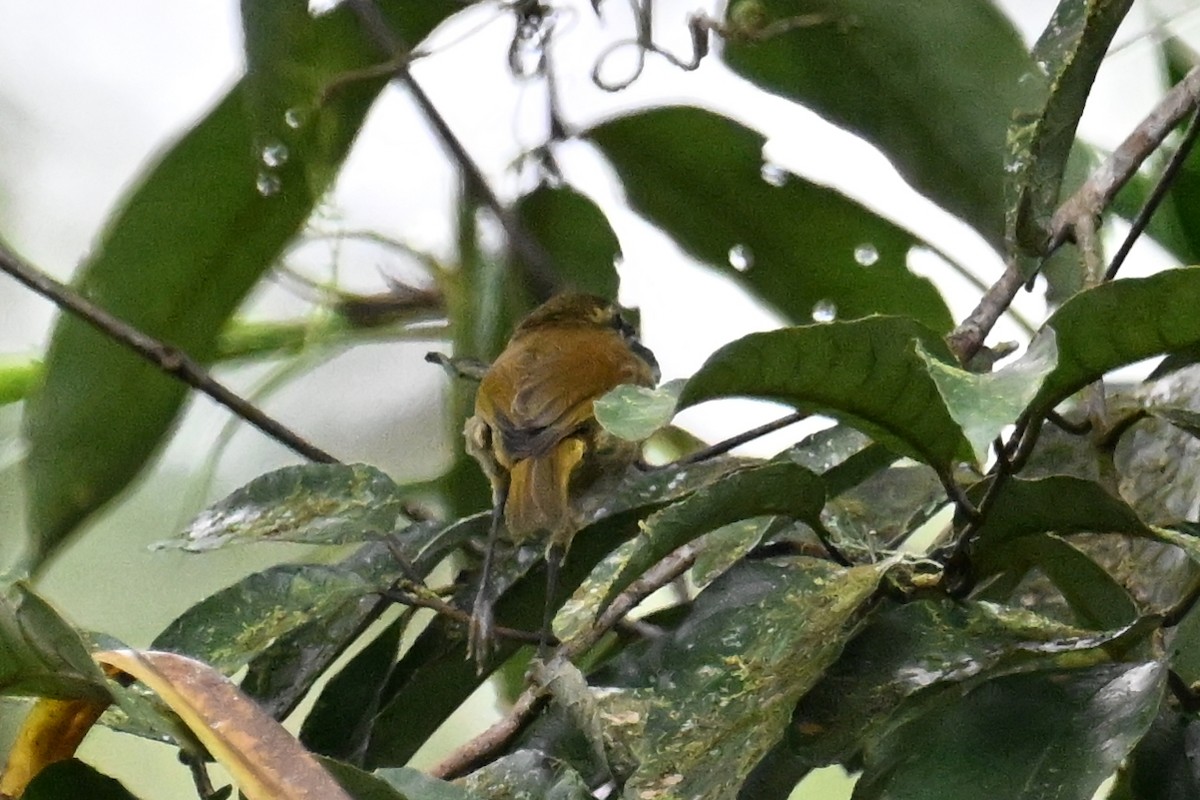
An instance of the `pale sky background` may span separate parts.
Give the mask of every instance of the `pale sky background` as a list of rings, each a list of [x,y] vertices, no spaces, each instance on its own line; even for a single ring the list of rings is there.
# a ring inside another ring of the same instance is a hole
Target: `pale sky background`
[[[0,233],[30,260],[61,278],[68,278],[94,241],[106,216],[145,163],[206,110],[236,78],[241,66],[237,3],[232,0],[0,1]],[[169,584],[184,555],[147,552],[145,544],[171,536],[199,504],[294,458],[253,430],[240,428],[218,462],[209,488],[196,478],[227,415],[203,400],[194,403],[149,486],[140,489],[50,573],[43,587],[80,623],[142,644],[176,613],[246,570],[278,558],[278,551],[219,554],[187,562],[193,577],[185,588]],[[703,97],[778,136],[768,146],[772,159],[871,202],[991,282],[1001,269],[1000,259],[972,232],[908,189],[877,151],[788,104],[764,95],[711,62],[687,76],[651,58],[646,73],[628,94],[608,96],[581,80],[568,84],[567,118],[582,125],[629,103],[664,95]],[[444,453],[448,443],[437,390],[444,377],[420,359],[428,346],[366,345],[312,370],[262,399],[265,407],[342,458],[379,464],[399,478],[426,477],[432,465],[414,467],[412,453]],[[375,229],[435,253],[450,255],[453,171],[403,95],[391,89],[376,107],[331,198],[320,212],[326,228]],[[413,70],[466,144],[505,193],[517,188],[504,169],[523,148],[537,141],[542,105],[539,90],[514,86],[503,65],[512,23],[492,2],[472,11],[467,23],[434,38],[432,54]],[[624,215],[615,220],[625,239],[622,301],[642,307],[646,342],[658,355],[666,378],[688,376],[715,348],[749,331],[772,327],[776,321],[726,281],[689,263],[668,240]],[[1192,0],[1137,2],[1103,70],[1080,133],[1104,148],[1118,143],[1156,102],[1160,78],[1155,64],[1154,19],[1170,20],[1174,33],[1200,42],[1200,12]],[[53,315],[50,305],[0,276],[0,357],[42,352]],[[560,70],[588,72],[599,46],[622,18],[622,0],[607,0],[605,32],[587,10],[563,26]],[[15,407],[0,409],[0,529],[7,535],[21,525]],[[691,410],[685,420],[713,439],[756,425],[778,412],[747,404],[726,403],[719,411]],[[338,269],[358,288],[380,288],[380,272],[405,269],[395,255],[377,249],[347,247],[338,254]],[[974,307],[978,292],[945,275],[934,257],[916,255],[911,267],[940,281],[957,319]],[[126,579],[104,581],[96,576],[107,569],[118,575],[165,575],[164,598],[144,619],[131,619],[145,604],[129,592]],[[1006,0],[1002,3],[1029,42],[1036,38],[1056,5],[1048,0]],[[253,301],[260,314],[284,314],[298,309],[295,299],[269,285]],[[1143,274],[1170,262],[1152,247],[1139,245],[1123,274]],[[264,366],[222,370],[219,377],[247,391],[270,374]],[[604,172],[584,154],[571,165],[602,193]],[[297,264],[317,271],[328,267],[328,250],[309,247]],[[660,21],[711,3],[664,1]],[[1036,320],[1045,313],[1036,293],[1020,297],[1020,307]],[[794,431],[757,446],[761,453],[795,440]],[[1021,338],[1008,323],[997,329],[996,339]],[[118,529],[137,531],[136,543]]]

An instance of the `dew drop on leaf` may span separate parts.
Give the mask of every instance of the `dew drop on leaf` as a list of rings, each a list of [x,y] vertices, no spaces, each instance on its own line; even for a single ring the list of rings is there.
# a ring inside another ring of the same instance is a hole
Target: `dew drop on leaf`
[[[868,243],[864,243],[855,247],[854,252],[854,259],[860,266],[873,266],[879,259],[879,253],[877,249],[873,244]]]
[[[822,323],[826,323],[834,321],[837,315],[837,309],[835,303],[828,299],[824,299],[817,302],[813,307],[811,315],[814,322]]]
[[[743,244],[736,244],[728,251],[728,261],[731,267],[740,272],[747,272],[753,265],[753,255],[749,248]]]

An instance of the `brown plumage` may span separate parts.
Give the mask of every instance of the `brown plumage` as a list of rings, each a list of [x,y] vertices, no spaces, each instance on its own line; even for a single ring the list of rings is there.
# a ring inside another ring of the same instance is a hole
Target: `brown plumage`
[[[483,377],[476,397],[475,414],[466,424],[467,450],[478,460],[493,486],[494,517],[483,577],[472,620],[471,647],[477,660],[484,658],[490,645],[492,596],[489,577],[492,551],[503,527],[514,544],[545,536],[548,543],[549,582],[556,580],[557,568],[577,528],[583,505],[610,479],[619,478],[638,456],[639,446],[608,434],[595,420],[592,402],[620,384],[656,385],[658,365],[613,304],[593,295],[570,293],[556,296],[529,314],[517,327],[509,343]]]

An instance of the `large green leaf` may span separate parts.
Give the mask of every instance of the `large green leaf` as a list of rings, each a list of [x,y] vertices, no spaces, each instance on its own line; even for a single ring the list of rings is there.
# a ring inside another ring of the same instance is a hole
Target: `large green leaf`
[[[925,365],[914,349],[914,342],[919,342],[926,352],[945,362],[953,361],[944,344],[933,331],[907,318],[874,317],[856,321],[809,325],[753,334],[726,345],[711,356],[686,386],[679,400],[682,408],[722,396],[745,396],[787,402],[833,416],[860,428],[891,448],[922,460],[944,473],[954,461],[972,459],[971,447],[961,428],[951,417]]]
[[[951,416],[962,428],[974,450],[976,461],[979,465],[985,464],[992,443],[1006,426],[1014,423],[1037,393],[1045,377],[1056,365],[1058,357],[1053,328],[1034,338],[1021,358],[997,371],[979,374],[964,370],[920,352]]]
[[[905,256],[916,242],[911,235],[834,191],[792,177],[778,185],[763,179],[762,136],[728,119],[695,108],[669,108],[645,112],[612,121],[588,133],[618,170],[631,206],[666,231],[695,256],[739,282],[794,322],[832,315],[849,320],[877,313],[906,314],[943,333],[953,324],[944,302],[932,283],[908,271]]]
[[[1009,478],[1000,489],[980,528],[972,551],[974,564],[981,574],[989,574],[1004,567],[1002,546],[1022,536],[1048,532],[1063,534],[1089,532],[1149,535],[1149,528],[1122,499],[1110,493],[1098,483],[1064,475],[1036,479]]]
[[[1139,610],[1129,591],[1114,577],[1084,552],[1058,536],[1043,534],[1023,537],[1013,542],[1011,556],[1007,552],[1003,558],[1007,561],[1035,565],[1057,588],[1080,624],[1088,628],[1113,629],[1130,623],[1137,617]]]
[[[629,651],[621,688],[603,687],[598,699],[613,729],[612,735],[628,742],[639,765],[624,787],[626,797],[681,797],[734,798],[748,773],[783,735],[797,700],[808,691],[841,653],[888,566],[883,563],[844,569],[823,560],[801,559],[784,566],[744,561],[703,592],[682,624],[637,661]]]
[[[288,715],[321,676],[385,609],[387,602],[383,600],[351,599],[307,619],[298,618],[299,625],[277,637],[264,649],[253,654],[241,687],[279,720]],[[478,539],[486,536],[488,514],[480,514],[446,526],[429,523],[414,525],[392,537],[391,545],[369,544],[341,562],[340,566],[367,577],[369,584],[381,587],[395,577],[396,557],[393,548],[408,562],[408,574],[427,576],[433,566],[471,537]]]
[[[946,691],[927,702],[922,710],[865,751],[865,771],[854,792],[856,800],[920,797],[924,800],[959,800],[964,797],[986,797],[1002,800],[1090,800],[1101,783],[1111,775],[1149,727],[1158,712],[1166,682],[1166,669],[1158,662],[1100,664],[1094,667],[1015,675],[988,681],[966,692]]]
[[[1006,127],[1020,97],[1018,82],[1032,67],[1019,35],[1005,16],[989,0],[890,0],[746,0],[730,3],[730,24],[757,17],[743,36],[732,36],[723,55],[732,68],[756,83],[801,102],[880,147],[911,184],[972,225],[999,250],[1004,241],[1004,163]],[[771,23],[812,14],[824,23],[770,34]]]
[[[874,614],[831,670],[796,707],[788,750],[808,768],[848,761],[870,740],[878,737],[905,701],[953,685],[967,687],[987,679],[1031,670],[1107,663],[1112,657],[1107,649],[1142,632],[1126,628],[1101,634],[1064,625],[1030,613],[979,602],[923,601],[909,602]]]
[[[647,569],[677,548],[709,532],[738,521],[765,515],[780,514],[819,524],[818,517],[825,500],[825,486],[816,474],[794,463],[782,461],[735,472],[716,481],[705,488],[651,515],[640,526],[639,535],[613,554],[613,563],[602,564],[599,573],[582,586],[574,599],[592,616],[598,615],[618,594]],[[573,625],[581,624],[584,620],[574,619]],[[567,631],[568,637],[576,631]]]
[[[558,276],[570,289],[592,293],[609,299],[616,299],[618,286],[616,263],[620,255],[619,243],[606,217],[590,199],[569,188],[552,188],[543,186],[519,201],[515,209],[525,228],[544,248],[557,270]]]
[[[214,549],[231,542],[248,543],[270,541],[316,544],[338,544],[383,538],[404,524],[402,491],[384,472],[366,465],[307,464],[284,468],[262,475],[202,512],[184,531],[179,546],[194,551]]]
[[[1033,414],[1044,413],[1080,389],[1098,379],[1111,370],[1157,355],[1200,345],[1200,316],[1196,312],[1194,299],[1200,295],[1200,267],[1164,271],[1146,278],[1121,280],[1105,284],[1076,295],[1053,314],[1046,324],[1055,331],[1059,354],[1058,365],[1045,379],[1030,407]]]
[[[156,637],[153,647],[198,657],[215,668],[231,673],[243,667],[280,637],[309,623],[336,617],[336,612],[346,604],[362,602],[368,595],[387,587],[389,580],[371,581],[354,570],[338,565],[278,565],[250,576],[235,584],[212,595],[186,611]],[[401,576],[398,566],[392,580]]]
[[[1008,136],[1009,246],[1021,248],[1028,255],[1038,256],[1044,253],[1050,219],[1059,202],[1060,190],[1079,121],[1098,70],[1117,29],[1133,0],[1062,0],[1032,52],[1035,69],[1030,71],[1023,87],[1030,97],[1019,106]]]
[[[0,694],[107,700],[109,696],[104,675],[92,659],[78,632],[26,583],[18,582],[4,588],[0,601]]]
[[[158,160],[111,218],[97,247],[79,272],[77,288],[95,302],[138,329],[178,347],[203,362],[213,357],[219,332],[239,303],[302,225],[340,165],[384,79],[354,82],[316,102],[333,78],[380,61],[346,8],[313,19],[303,3],[248,2],[244,4],[248,73],[216,107]],[[123,489],[161,445],[184,400],[186,388],[73,317],[61,317],[47,352],[44,384],[27,405],[26,430],[31,449],[26,463],[33,542],[30,564],[38,564],[81,520]],[[440,1],[394,19],[406,33],[423,34],[455,4]]]

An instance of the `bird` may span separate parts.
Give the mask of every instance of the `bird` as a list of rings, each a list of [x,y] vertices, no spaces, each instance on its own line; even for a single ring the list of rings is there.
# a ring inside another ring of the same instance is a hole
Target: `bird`
[[[507,345],[483,375],[476,394],[474,413],[463,428],[467,451],[479,463],[492,487],[492,516],[479,586],[472,610],[468,634],[468,654],[482,671],[492,648],[494,594],[491,575],[498,542],[502,537],[516,546],[540,538],[546,542],[547,590],[539,652],[544,658],[551,638],[552,605],[560,567],[580,523],[585,504],[625,474],[640,455],[640,445],[609,434],[596,420],[593,402],[622,383],[653,388],[661,377],[658,363],[616,304],[593,294],[569,292],[555,295],[527,315],[516,327]]]

